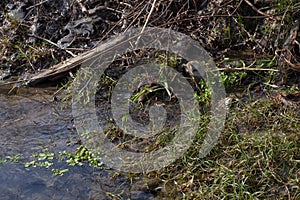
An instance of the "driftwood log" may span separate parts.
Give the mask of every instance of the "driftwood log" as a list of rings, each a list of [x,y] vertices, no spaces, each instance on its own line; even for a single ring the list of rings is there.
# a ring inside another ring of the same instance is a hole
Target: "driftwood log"
[[[95,54],[95,49],[92,49],[82,54],[72,58],[70,58],[66,60],[47,69],[42,70],[38,73],[32,76],[26,80],[26,84],[30,86],[32,86],[44,81],[53,81],[58,79],[65,75],[71,70],[75,68],[85,61],[86,60]]]
[[[105,52],[109,51],[111,47],[117,45],[122,44],[122,42],[121,42],[124,38],[124,36],[119,36],[113,40],[105,42],[106,43],[101,43],[96,47],[93,49],[89,50],[82,54],[66,60],[47,69],[42,70],[36,74],[33,75],[26,79],[25,80],[26,84],[30,86],[34,86],[38,83],[43,82],[48,80],[53,81],[63,77],[64,76],[70,71],[74,69],[79,66],[86,61],[91,58],[98,55],[101,52]]]

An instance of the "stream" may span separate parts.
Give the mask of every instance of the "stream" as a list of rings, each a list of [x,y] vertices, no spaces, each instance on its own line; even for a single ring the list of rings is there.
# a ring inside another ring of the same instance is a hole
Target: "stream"
[[[63,176],[54,176],[49,168],[41,167],[25,167],[24,162],[28,161],[32,158],[32,154],[40,152],[45,149],[56,154],[61,151],[65,151],[74,152],[78,146],[77,144],[79,137],[72,122],[72,116],[70,106],[64,106],[58,101],[53,101],[53,93],[57,90],[54,88],[22,88],[8,95],[9,88],[0,88],[0,158],[8,158],[14,155],[21,155],[17,161],[0,162],[0,199],[78,199],[155,199],[155,195],[143,189],[139,189],[140,183],[132,183],[123,175],[112,177],[113,170],[92,167],[85,163],[81,166],[70,166],[66,163],[54,158],[52,168],[65,169],[70,169]]]

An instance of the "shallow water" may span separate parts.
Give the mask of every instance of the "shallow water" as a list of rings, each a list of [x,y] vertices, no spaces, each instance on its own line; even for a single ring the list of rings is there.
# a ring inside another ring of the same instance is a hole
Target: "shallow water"
[[[83,166],[70,166],[66,163],[54,159],[52,167],[62,169],[67,168],[70,170],[62,176],[53,176],[51,170],[41,167],[33,167],[25,168],[23,162],[30,160],[31,153],[37,153],[46,148],[51,152],[57,152],[65,150],[74,152],[77,146],[76,143],[79,139],[78,135],[73,125],[72,121],[71,108],[63,107],[61,103],[54,101],[51,95],[56,90],[51,88],[43,89],[38,89],[30,88],[21,90],[12,95],[7,95],[8,89],[2,88],[0,91],[0,159],[10,155],[23,154],[18,162],[9,162],[0,164],[0,199],[112,199],[115,197],[123,199],[153,199],[154,195],[146,191],[139,191],[134,184],[130,184],[125,176],[121,175],[114,178],[110,175],[113,170],[105,170],[98,168],[94,168],[85,163]]]
[[[64,142],[70,137],[76,135],[76,131],[72,129],[70,110],[61,110],[57,104],[51,101],[51,96],[46,94],[43,90],[35,94],[8,95],[0,94],[0,135],[1,139],[0,144],[0,155],[1,157],[14,154],[22,154],[25,156],[31,155],[31,154],[47,147],[49,148],[55,146],[60,148],[65,146]]]

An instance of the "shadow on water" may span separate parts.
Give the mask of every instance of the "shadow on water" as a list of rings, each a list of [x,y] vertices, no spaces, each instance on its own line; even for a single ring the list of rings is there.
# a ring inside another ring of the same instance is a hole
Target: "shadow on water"
[[[8,90],[5,88],[0,88],[0,158],[4,158],[11,155],[21,154],[22,156],[18,162],[0,162],[0,199],[112,199],[116,198],[125,199],[153,199],[154,195],[146,191],[138,191],[129,182],[125,176],[119,176],[112,178],[111,174],[112,170],[104,170],[100,168],[95,168],[85,164],[82,166],[70,166],[65,162],[57,160],[53,160],[53,167],[61,169],[67,168],[70,170],[62,176],[53,176],[51,170],[44,167],[33,167],[25,168],[23,163],[29,160],[32,154],[40,152],[46,148],[53,152],[66,151],[75,151],[77,146],[76,143],[79,139],[76,131],[72,123],[71,109],[64,107],[57,102],[52,101],[52,95],[55,90],[50,88],[44,89],[25,88],[12,95],[7,95]]]

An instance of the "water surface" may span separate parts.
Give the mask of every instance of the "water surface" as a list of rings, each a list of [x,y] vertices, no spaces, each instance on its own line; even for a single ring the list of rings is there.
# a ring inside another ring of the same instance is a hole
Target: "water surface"
[[[17,162],[7,162],[0,164],[0,199],[107,199],[111,199],[115,198],[126,199],[153,199],[154,195],[146,191],[146,189],[141,190],[133,184],[129,183],[128,179],[123,174],[113,178],[111,174],[115,171],[91,167],[86,163],[82,166],[69,166],[66,162],[53,159],[53,165],[49,169],[42,167],[33,167],[25,168],[23,163],[30,160],[33,153],[38,153],[45,149],[58,154],[59,151],[63,151],[74,152],[78,146],[79,137],[74,127],[71,111],[70,107],[54,99],[52,95],[56,89],[54,88],[23,88],[8,95],[9,88],[0,88],[0,158],[22,154]],[[62,176],[52,176],[51,168],[63,169],[67,168],[70,170]]]

